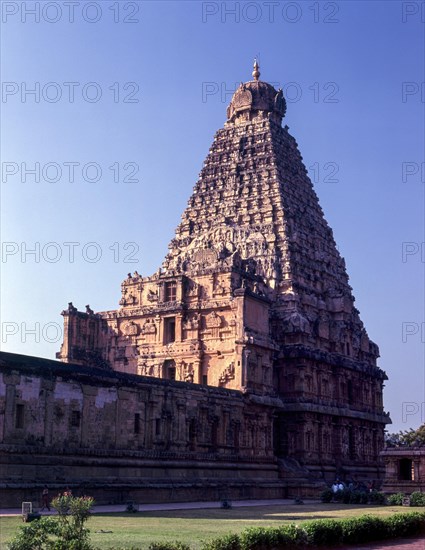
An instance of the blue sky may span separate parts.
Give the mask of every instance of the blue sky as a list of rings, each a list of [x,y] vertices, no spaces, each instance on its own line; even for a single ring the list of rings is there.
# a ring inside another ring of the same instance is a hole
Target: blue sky
[[[129,271],[151,275],[161,264],[216,131],[224,124],[226,108],[236,84],[251,79],[253,57],[259,56],[262,79],[283,87],[289,102],[285,121],[297,141],[324,211],[346,263],[357,304],[370,337],[381,347],[380,366],[390,375],[385,390],[385,406],[394,420],[390,431],[415,427],[425,421],[424,308],[424,167],[424,18],[422,2],[309,2],[133,2],[75,1],[72,8],[63,2],[2,2],[1,62],[2,66],[2,114],[1,321],[3,350],[52,358],[60,346],[61,311],[70,300],[82,311],[87,303],[96,311],[117,308],[121,282]]]

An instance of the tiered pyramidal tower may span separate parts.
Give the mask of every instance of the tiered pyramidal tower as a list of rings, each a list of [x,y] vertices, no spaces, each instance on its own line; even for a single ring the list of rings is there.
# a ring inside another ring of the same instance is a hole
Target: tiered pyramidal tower
[[[252,81],[239,85],[227,110],[227,122],[217,133],[161,270],[151,277],[130,274],[122,284],[121,309],[94,314],[88,307],[86,313],[79,312],[71,305],[65,312],[65,339],[58,357],[67,362],[100,365],[125,372],[240,390],[273,408],[273,442],[275,455],[287,461],[294,460],[331,475],[344,468],[369,475],[375,471],[388,417],[383,411],[382,390],[386,374],[377,367],[378,347],[369,338],[355,306],[343,258],[339,255],[331,230],[324,217],[295,140],[281,123],[287,106],[282,91],[260,80],[259,66],[255,63]]]

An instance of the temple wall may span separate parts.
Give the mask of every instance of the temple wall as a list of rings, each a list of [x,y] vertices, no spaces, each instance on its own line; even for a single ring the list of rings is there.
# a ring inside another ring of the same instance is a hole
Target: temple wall
[[[171,487],[182,486],[182,493],[175,491],[177,500],[186,498],[204,500],[218,496],[218,491],[228,491],[234,497],[249,493],[250,497],[282,496],[283,485],[278,476],[277,464],[273,454],[272,427],[273,407],[252,403],[240,392],[185,383],[130,375],[39,359],[33,367],[31,357],[0,353],[0,449],[1,479],[0,506],[20,506],[12,499],[28,490],[31,496],[38,486],[85,488],[95,494],[98,502],[114,500],[119,495],[126,499],[131,494],[142,500],[157,489],[155,499],[168,499]]]

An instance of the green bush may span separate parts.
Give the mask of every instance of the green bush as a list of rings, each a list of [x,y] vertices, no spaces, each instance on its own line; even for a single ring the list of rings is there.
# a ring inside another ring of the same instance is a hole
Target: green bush
[[[331,502],[333,497],[333,493],[331,489],[327,488],[329,489],[325,489],[320,495],[321,502],[326,503],[327,503]]]
[[[386,501],[386,497],[385,494],[375,490],[373,490],[373,491],[369,493],[369,502],[373,504],[383,505]]]
[[[8,550],[42,550],[48,547],[49,541],[52,540],[51,535],[56,535],[59,533],[59,529],[57,521],[50,517],[44,517],[20,528],[17,534],[12,541],[8,543]]]
[[[376,540],[381,540],[387,538],[389,531],[385,520],[374,516],[365,515],[357,518],[348,519],[341,522],[342,534],[342,542],[352,544],[356,544]]]
[[[126,505],[126,509],[125,511],[129,513],[137,513],[138,511],[138,507],[134,505],[134,502],[132,501],[128,501]]]
[[[292,549],[300,547],[320,546],[330,548],[335,545],[344,544],[359,544],[365,542],[413,535],[425,530],[425,513],[414,512],[405,514],[398,514],[385,518],[369,515],[343,520],[315,520],[300,526],[294,524],[282,526],[277,528],[250,528],[239,535],[229,535],[206,542],[202,546],[201,550],[255,550]],[[164,548],[164,550],[175,550],[174,547]],[[157,546],[151,550],[163,550]]]
[[[33,522],[29,525],[22,528],[15,537],[8,545],[9,550],[92,550],[89,538],[89,531],[83,526],[89,517],[91,508],[94,502],[91,497],[74,497],[69,493],[66,492],[52,500],[52,506],[58,510],[58,516],[54,517],[43,518]]]
[[[350,497],[350,504],[361,504],[362,500],[362,495],[365,494],[358,491],[352,491]]]
[[[307,541],[307,536],[305,530],[297,525],[291,524],[292,525],[281,526],[277,528],[251,528],[241,533],[240,538],[240,550],[264,550],[272,548],[293,548],[301,545],[305,545]]]
[[[346,504],[350,503],[351,494],[352,492],[347,488],[346,488],[341,491],[342,495],[341,494],[341,499],[344,504]]]
[[[367,504],[368,502],[368,493],[366,492],[360,492],[360,504]]]
[[[306,524],[303,527],[307,534],[307,539],[308,545],[326,546],[339,544],[342,540],[342,529],[341,522],[336,520],[316,520]]]
[[[236,534],[230,534],[219,538],[214,539],[210,541],[203,542],[202,546],[202,550],[240,550],[241,546],[241,542],[239,536]]]
[[[425,530],[425,513],[413,512],[412,513],[404,514],[400,513],[386,518],[386,520],[389,531],[391,537],[401,537],[413,535]]]
[[[387,504],[390,505],[396,506],[400,506],[403,504],[403,500],[405,496],[404,493],[400,492],[399,493],[395,493],[388,496],[387,499]]]
[[[283,547],[286,545],[290,548],[294,546],[301,546],[305,545],[308,541],[306,532],[304,528],[294,524],[283,526],[277,528],[278,534],[277,538],[279,545]]]
[[[250,528],[242,532],[240,536],[240,542],[242,550],[258,550],[270,548],[275,546],[275,529],[258,527],[260,528]]]
[[[334,493],[333,494],[333,499],[338,502],[341,501],[342,501],[343,497],[344,490],[339,490]]]
[[[413,506],[425,506],[425,493],[418,491],[414,491],[410,496],[410,505]]]
[[[337,502],[341,502],[345,504],[369,504],[367,503],[383,505],[386,501],[386,497],[385,494],[375,490],[371,492],[359,491],[354,491],[347,488],[333,493],[331,489],[327,489],[322,492],[320,496],[322,502],[326,503],[334,500]]]
[[[51,503],[58,513],[57,519],[59,526],[59,540],[51,546],[52,550],[92,550],[89,537],[89,530],[85,528],[85,524],[89,518],[94,501],[93,497],[73,497],[70,492],[64,492],[53,499]]]

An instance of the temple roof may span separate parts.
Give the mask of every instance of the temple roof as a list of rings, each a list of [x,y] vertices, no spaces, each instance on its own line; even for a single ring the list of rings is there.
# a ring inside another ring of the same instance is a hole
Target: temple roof
[[[253,74],[254,80],[242,83],[236,91],[227,109],[227,117],[229,122],[233,122],[242,116],[244,120],[249,120],[259,112],[268,112],[273,113],[276,122],[280,123],[286,112],[286,103],[281,89],[277,90],[270,84],[259,80],[260,73],[257,61],[255,61]]]

